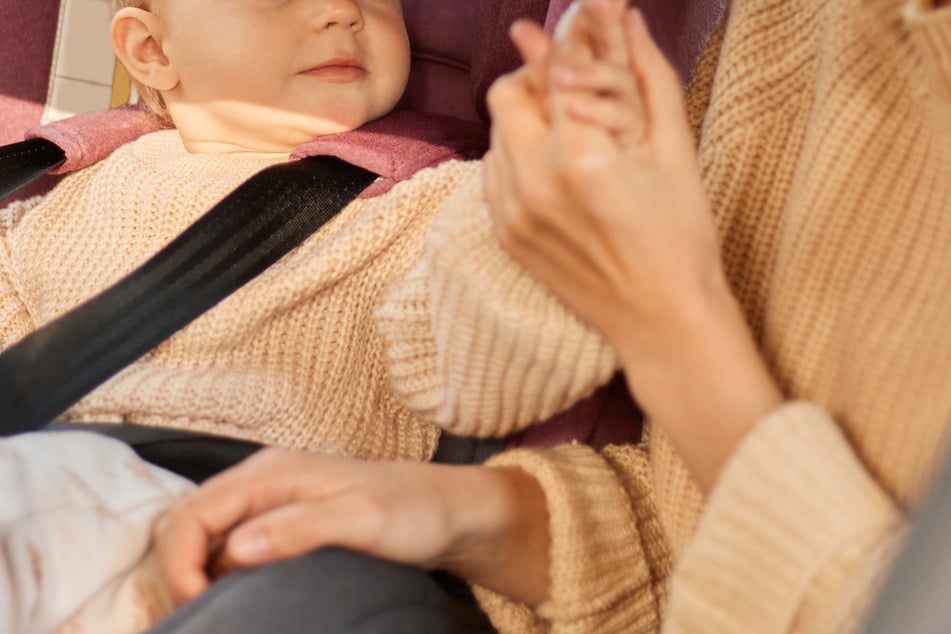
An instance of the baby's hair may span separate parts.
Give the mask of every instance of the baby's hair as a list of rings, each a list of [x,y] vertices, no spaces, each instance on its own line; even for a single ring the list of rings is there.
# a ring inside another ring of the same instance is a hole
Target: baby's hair
[[[139,95],[140,103],[153,113],[160,118],[165,125],[172,126],[173,123],[167,109],[163,98],[160,92],[154,88],[145,85],[133,78],[132,80]],[[122,8],[131,7],[146,10],[151,10],[151,0],[111,0],[112,11],[113,15]]]

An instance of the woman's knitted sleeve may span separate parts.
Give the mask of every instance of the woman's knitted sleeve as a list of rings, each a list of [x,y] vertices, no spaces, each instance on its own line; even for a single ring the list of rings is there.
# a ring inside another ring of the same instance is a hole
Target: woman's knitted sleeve
[[[503,436],[559,412],[607,382],[618,367],[616,355],[601,336],[578,319],[501,249],[494,235],[483,192],[480,168],[465,183],[434,219],[421,262],[390,290],[375,313],[378,329],[384,340],[391,383],[406,404],[426,420],[460,435]]]
[[[17,201],[0,211],[0,351],[5,349],[31,332],[35,327],[21,293],[11,254],[11,246],[16,227],[25,214],[41,202],[41,196],[24,201]]]
[[[574,444],[544,451],[518,449],[491,458],[488,465],[520,468],[536,478],[545,493],[550,515],[551,546],[550,599],[535,611],[484,589],[476,589],[479,600],[502,632],[674,632],[678,633],[859,632],[908,530],[908,520],[862,465],[838,426],[825,412],[810,404],[790,401],[762,420],[734,454],[708,499],[699,524],[679,556],[671,578],[671,561],[657,512],[666,502],[650,490],[650,464],[637,447],[608,447],[600,453]]]
[[[709,498],[696,532],[680,557],[671,585],[665,632],[858,632],[908,530],[908,519],[860,462],[838,425],[824,411],[809,403],[789,402],[770,414],[749,434],[727,464]]]
[[[531,632],[551,632],[555,634],[624,633],[654,633],[659,630],[667,594],[666,585],[671,569],[671,556],[655,503],[651,466],[644,446],[609,446],[599,452],[580,444],[569,444],[546,450],[517,449],[496,455],[486,463],[494,467],[516,467],[535,477],[545,494],[549,515],[551,558],[549,600],[534,610],[480,587],[474,588],[480,603],[502,634],[527,634]]]

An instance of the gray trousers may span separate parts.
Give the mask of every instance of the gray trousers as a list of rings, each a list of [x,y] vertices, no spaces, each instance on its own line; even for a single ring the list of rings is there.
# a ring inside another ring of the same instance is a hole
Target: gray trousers
[[[342,634],[407,634],[456,633],[489,634],[495,632],[488,620],[475,603],[465,584],[451,577],[338,549],[322,549],[295,559],[229,575],[217,581],[201,596],[152,629],[149,634],[290,634],[303,633]]]

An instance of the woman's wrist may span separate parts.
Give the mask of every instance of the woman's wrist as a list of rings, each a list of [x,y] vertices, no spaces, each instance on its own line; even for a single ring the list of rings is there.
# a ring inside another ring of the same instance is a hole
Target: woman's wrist
[[[654,424],[661,428],[674,444],[704,491],[712,488],[720,471],[736,447],[757,422],[781,403],[783,397],[758,350],[740,307],[723,276],[717,275],[674,301],[663,325],[649,339],[641,333],[633,333],[616,344],[631,390]]]
[[[436,567],[453,573],[472,583],[531,606],[537,606],[548,598],[550,553],[549,517],[544,493],[537,481],[519,468],[459,467],[451,487],[452,502],[449,520],[453,537],[451,547]]]

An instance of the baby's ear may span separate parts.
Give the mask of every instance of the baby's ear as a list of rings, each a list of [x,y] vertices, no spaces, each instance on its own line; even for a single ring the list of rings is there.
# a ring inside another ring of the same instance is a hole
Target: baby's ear
[[[126,7],[118,11],[113,18],[110,27],[110,38],[115,54],[129,72],[132,77],[142,84],[159,91],[172,90],[179,83],[179,79],[162,47],[160,24],[158,17],[152,12],[140,8]]]

